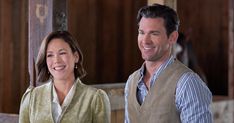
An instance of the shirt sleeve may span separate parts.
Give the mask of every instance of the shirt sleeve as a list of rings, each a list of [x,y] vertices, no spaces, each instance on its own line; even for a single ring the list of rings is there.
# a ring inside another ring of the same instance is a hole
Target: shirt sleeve
[[[110,123],[111,121],[111,112],[110,103],[109,99],[107,95],[103,90],[100,89],[99,88],[94,96],[94,98],[92,102],[93,110],[94,111],[93,116],[93,123]]]
[[[22,97],[20,106],[19,117],[19,123],[30,123],[29,116],[30,99],[31,93],[33,89],[33,87],[29,87],[26,91]]]
[[[212,114],[210,110],[210,105],[212,101],[212,95],[210,91],[203,81],[202,81],[198,75],[192,72],[188,72],[188,73],[183,74],[179,81],[177,85],[176,94],[176,107],[180,114],[180,118],[182,123],[212,123]]]

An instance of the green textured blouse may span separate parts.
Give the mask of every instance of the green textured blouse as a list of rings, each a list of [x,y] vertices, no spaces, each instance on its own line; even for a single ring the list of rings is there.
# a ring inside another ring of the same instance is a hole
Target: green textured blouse
[[[107,95],[103,90],[94,88],[86,85],[82,83],[79,79],[75,80],[77,81],[75,93],[69,105],[63,111],[60,117],[59,118],[58,123],[110,123],[110,104],[109,99]],[[19,123],[54,123],[53,117],[52,114],[52,90],[53,85],[51,81],[49,81],[49,82],[43,85],[34,88],[32,87],[28,88],[22,98],[20,107],[19,118]]]

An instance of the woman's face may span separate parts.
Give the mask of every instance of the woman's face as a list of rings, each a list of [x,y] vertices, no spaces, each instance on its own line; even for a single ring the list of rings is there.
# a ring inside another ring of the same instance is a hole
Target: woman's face
[[[74,73],[74,69],[75,63],[77,63],[79,59],[78,53],[77,52],[73,53],[68,43],[67,43],[62,39],[58,38],[54,38],[56,39],[53,39],[49,42],[46,53],[46,61],[49,71],[53,77],[54,81],[74,81],[75,77]]]

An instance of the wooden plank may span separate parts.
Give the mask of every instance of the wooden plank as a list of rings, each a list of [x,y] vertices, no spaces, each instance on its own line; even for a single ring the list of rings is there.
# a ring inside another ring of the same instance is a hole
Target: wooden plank
[[[19,50],[20,56],[20,74],[19,72],[20,78],[20,92],[16,92],[19,93],[21,96],[18,98],[22,98],[21,97],[25,91],[27,87],[28,87],[30,83],[29,83],[28,66],[28,17],[28,0],[22,0],[20,3],[20,12],[19,16],[20,20],[20,27],[21,31],[17,33],[21,36],[19,37],[20,43],[20,52]]]
[[[1,81],[3,82],[1,87],[2,93],[1,97],[3,97],[2,102],[2,111],[5,111],[12,112],[11,103],[8,103],[11,101],[12,97],[12,79],[11,75],[12,69],[13,60],[12,55],[13,51],[12,50],[12,44],[11,46],[12,36],[11,34],[12,30],[12,24],[11,26],[12,18],[12,1],[10,0],[6,2],[2,2],[1,7],[2,11],[1,16],[1,30],[2,44],[1,42],[2,49],[1,47],[2,53],[1,51],[2,55],[1,64],[2,64],[1,69],[3,70],[1,74],[2,74],[2,76]],[[6,94],[8,95],[10,96],[6,96]]]
[[[127,79],[130,74],[134,71],[140,67],[143,62],[141,55],[141,54],[139,51],[138,45],[137,43],[138,25],[136,21],[138,10],[143,6],[147,4],[147,2],[146,0],[134,1],[130,0],[126,0],[123,4],[122,2],[123,9],[124,8],[122,12],[123,18],[123,26],[120,28],[123,30],[118,33],[123,33],[122,36],[124,38],[120,39],[123,40],[122,43],[121,47],[119,47],[123,50],[118,51],[120,52],[118,53],[123,55],[118,62],[122,62],[121,66],[118,67],[120,72],[117,74],[120,74],[119,78],[124,82],[126,82]]]
[[[150,5],[154,3],[165,4],[165,0],[148,0],[148,5]]]
[[[21,51],[27,43],[26,36],[25,39],[21,40],[21,34],[25,35],[26,33],[25,29],[26,27],[22,27],[23,23],[25,23],[25,21],[23,22],[21,22],[21,18],[25,18],[26,16],[23,17],[22,11],[20,10],[25,9],[22,4],[26,2],[24,1],[15,1],[11,3],[12,9],[11,15],[12,17],[10,21],[11,23],[11,40],[12,41],[8,42],[11,46],[12,54],[11,52],[10,56],[12,59],[11,67],[12,69],[10,73],[9,72],[9,77],[11,77],[11,81],[9,81],[11,87],[10,88],[11,93],[9,94],[10,98],[10,100],[8,100],[8,104],[10,104],[10,106],[8,110],[11,109],[11,112],[15,112],[18,111],[18,108],[20,105],[21,94],[20,93],[21,89],[20,84],[22,82],[21,79],[22,78],[20,73],[27,74],[26,69],[27,71],[27,68],[26,63],[23,63],[23,66],[21,66],[23,61],[27,60],[25,59],[23,60],[27,54],[21,54]],[[22,69],[20,68],[23,67]]]
[[[99,15],[99,23],[97,27],[99,31],[97,33],[98,36],[96,45],[97,45],[96,53],[98,53],[96,59],[97,57],[96,64],[96,69],[98,70],[102,70],[102,71],[97,77],[97,81],[101,83],[106,83],[107,81],[112,82],[116,81],[117,63],[118,59],[117,58],[118,53],[117,55],[118,47],[117,49],[118,44],[116,43],[121,43],[121,41],[117,41],[118,37],[117,38],[119,24],[118,23],[119,18],[118,17],[120,13],[117,12],[123,7],[119,6],[120,1],[109,1],[101,0],[99,11],[101,11],[97,14]],[[107,57],[109,58],[107,60],[106,56]]]
[[[150,5],[154,3],[157,3],[169,6],[176,10],[177,6],[177,0],[148,0],[148,5]]]
[[[1,89],[3,86],[3,80],[2,82],[3,78],[3,69],[1,69],[2,68],[3,68],[2,64],[0,64],[0,106],[0,111],[2,111],[3,104],[2,99],[3,101],[3,95],[2,97],[3,93],[3,89]],[[2,33],[2,28],[0,28],[0,63],[2,61],[3,57],[3,44],[1,38],[2,40],[2,35],[1,31]],[[2,9],[3,7],[2,8],[2,4],[3,6],[2,1],[0,1],[0,18],[2,18]],[[2,19],[0,19],[0,25],[2,25]]]
[[[117,112],[118,111],[111,111],[111,123],[118,123],[116,118]]]
[[[89,84],[93,84],[90,82],[95,82],[99,72],[101,71],[96,69],[96,64],[97,54],[96,50],[97,46],[96,47],[97,37],[97,30],[98,20],[97,22],[98,16],[98,6],[100,3],[96,0],[69,0],[68,3],[68,29],[74,36],[78,41],[82,50],[84,57],[84,66],[88,74],[87,75],[84,79],[84,83]]]
[[[27,21],[25,21],[27,15],[26,10],[27,7],[25,6],[26,0],[18,1],[14,1],[11,0],[7,1],[0,1],[0,24],[1,28],[0,33],[0,85],[0,112],[18,113],[19,108],[20,100],[22,94],[25,90],[25,85],[27,84],[22,85],[22,83],[26,83],[27,81],[27,44],[26,31],[27,33]]]
[[[116,110],[116,123],[124,123],[124,109],[120,110]]]
[[[228,78],[229,84],[228,82],[229,88],[229,98],[234,99],[234,7],[233,3],[234,5],[234,0],[229,0],[229,32],[228,30],[229,36],[229,56],[228,54],[229,58],[228,74]]]

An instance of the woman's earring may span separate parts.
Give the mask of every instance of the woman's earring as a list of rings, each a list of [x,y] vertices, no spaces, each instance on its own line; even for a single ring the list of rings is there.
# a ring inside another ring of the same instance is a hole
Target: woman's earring
[[[79,68],[77,67],[77,63],[75,63],[75,69]]]

